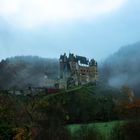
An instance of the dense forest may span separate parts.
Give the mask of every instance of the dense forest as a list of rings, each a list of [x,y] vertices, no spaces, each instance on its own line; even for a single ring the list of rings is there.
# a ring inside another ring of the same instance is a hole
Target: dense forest
[[[98,123],[105,122],[125,120],[131,119],[131,120],[140,118],[139,106],[140,108],[140,101],[135,102],[131,103],[125,93],[102,84],[98,83],[97,85],[92,84],[88,84],[84,86],[78,87],[66,91],[62,90],[57,93],[49,95],[46,95],[46,93],[42,92],[36,94],[20,95],[10,94],[6,91],[1,91],[0,96],[0,139],[5,140],[12,140],[10,139],[18,140],[22,139],[37,140],[47,140],[79,140],[85,137],[86,140],[103,140],[103,136],[95,129],[83,127],[76,132],[76,134],[72,134],[69,129],[69,125],[80,124]],[[117,128],[117,124],[111,133],[111,137],[117,137],[115,129],[124,129],[120,126]],[[122,135],[118,133],[117,135]]]

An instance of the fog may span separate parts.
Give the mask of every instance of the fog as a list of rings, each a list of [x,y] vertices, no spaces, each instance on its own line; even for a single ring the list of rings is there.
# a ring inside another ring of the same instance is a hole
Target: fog
[[[107,83],[111,86],[118,88],[119,88],[124,85],[128,85],[129,86],[133,89],[136,94],[139,94],[140,92],[140,42],[137,43],[123,47],[117,52],[110,56],[104,61],[101,63],[100,64],[100,69],[99,67],[100,74],[99,72],[100,77],[100,81],[101,80],[106,83]]]
[[[6,60],[2,60],[0,64],[0,88],[3,89],[16,88],[21,89],[26,88],[30,86],[40,87],[45,86],[46,82],[45,84],[46,77],[49,78],[58,78],[58,60],[54,59],[50,59],[42,58],[35,56],[16,56],[18,57],[8,58]]]

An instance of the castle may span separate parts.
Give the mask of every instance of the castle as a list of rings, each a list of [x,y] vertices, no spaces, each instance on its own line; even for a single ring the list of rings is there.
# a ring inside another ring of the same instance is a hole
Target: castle
[[[67,54],[65,52],[64,55],[60,55],[59,63],[60,67],[59,73],[60,75],[59,84],[59,88],[61,89],[65,89],[80,85],[83,85],[87,83],[92,83],[96,82],[98,78],[97,63],[94,59],[89,60],[85,57],[81,56],[76,56],[73,54],[69,53],[69,56],[65,55]]]

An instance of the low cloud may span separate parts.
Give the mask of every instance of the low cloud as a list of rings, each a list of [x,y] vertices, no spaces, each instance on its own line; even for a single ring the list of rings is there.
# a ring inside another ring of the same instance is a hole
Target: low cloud
[[[140,42],[137,42],[137,43],[120,48],[120,50],[112,55],[113,56],[108,57],[100,66],[100,78],[104,83],[108,83],[109,85],[117,88],[121,88],[123,85],[127,85],[131,87],[139,97],[140,95],[140,61],[139,63],[140,57]]]
[[[110,13],[119,9],[127,0],[0,0],[0,16],[6,20],[13,25],[17,26],[17,25],[22,27],[33,27],[54,21],[57,22],[74,19],[83,19],[88,18],[92,19],[100,16],[101,15]]]

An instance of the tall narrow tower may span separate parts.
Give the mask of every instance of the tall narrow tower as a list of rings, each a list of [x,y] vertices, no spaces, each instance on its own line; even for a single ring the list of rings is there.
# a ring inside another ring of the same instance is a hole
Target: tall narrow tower
[[[63,55],[61,55],[59,60],[60,66],[60,79],[66,79],[67,78],[68,70],[68,59],[66,55],[66,53]]]
[[[67,79],[69,76],[69,66],[68,59],[66,55],[66,53],[63,54],[65,55],[61,55],[59,60],[60,66],[60,73],[59,71],[60,75],[60,79],[59,88],[63,88],[66,89],[67,87]]]
[[[93,59],[91,59],[89,63],[89,73],[90,81],[92,82],[97,81],[98,77],[97,64],[97,62]]]

